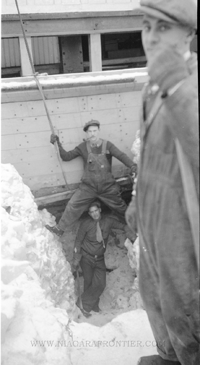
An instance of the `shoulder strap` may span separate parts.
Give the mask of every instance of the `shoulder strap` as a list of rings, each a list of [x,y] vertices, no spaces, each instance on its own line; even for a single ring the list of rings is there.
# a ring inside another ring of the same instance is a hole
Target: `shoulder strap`
[[[158,92],[157,96],[156,97],[155,101],[151,109],[148,117],[145,123],[146,123],[147,127],[148,128],[155,118],[164,102],[164,98],[160,97],[162,96],[162,92]]]
[[[190,223],[191,227],[196,257],[198,269],[199,269],[199,207],[197,195],[195,187],[194,178],[192,172],[191,167],[185,154],[178,139],[175,139],[175,142],[178,160],[181,174],[186,203]]]
[[[102,140],[102,154],[106,154],[107,141],[106,140]]]
[[[91,147],[89,141],[87,141],[86,144],[87,150],[89,155],[91,152]]]
[[[142,140],[144,136],[147,132],[150,126],[154,120],[158,113],[160,109],[164,102],[164,98],[160,97],[162,96],[162,92],[158,92],[157,96],[156,97],[153,105],[148,116],[146,121],[142,123],[140,127],[141,138]],[[142,107],[142,112],[144,117],[144,112]],[[143,117],[142,120],[144,119]]]

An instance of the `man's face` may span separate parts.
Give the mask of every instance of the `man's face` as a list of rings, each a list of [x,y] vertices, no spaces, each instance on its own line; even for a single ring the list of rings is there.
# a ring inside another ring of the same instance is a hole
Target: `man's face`
[[[99,137],[99,131],[100,133],[98,126],[89,126],[89,127],[86,132],[87,134],[87,140],[88,138],[91,142],[95,142],[98,141]]]
[[[101,210],[100,208],[96,206],[92,206],[89,210],[89,215],[90,215],[92,219],[97,220],[99,220],[101,216]]]
[[[190,32],[189,28],[176,24],[170,23],[161,19],[155,18],[148,15],[144,15],[143,21],[142,40],[145,53],[148,61],[155,57],[157,51],[159,51],[161,47],[172,46],[176,48],[182,55],[190,49],[190,43],[192,39],[192,36],[189,36]]]

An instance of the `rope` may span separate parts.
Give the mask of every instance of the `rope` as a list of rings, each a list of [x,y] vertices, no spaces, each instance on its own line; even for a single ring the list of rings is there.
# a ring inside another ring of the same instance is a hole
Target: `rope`
[[[44,104],[45,109],[49,123],[50,127],[52,133],[55,134],[53,125],[51,119],[49,111],[47,105],[44,93],[41,85],[37,77],[38,73],[35,72],[34,64],[33,63],[32,58],[27,40],[21,16],[18,4],[18,0],[15,0],[15,2],[17,9],[21,26],[24,39],[28,55],[29,59],[33,74],[33,78],[34,77],[39,90]],[[58,147],[57,140],[54,144],[57,156],[61,170],[65,183],[67,189],[69,189],[69,188],[63,169],[62,163],[60,157],[59,149]]]

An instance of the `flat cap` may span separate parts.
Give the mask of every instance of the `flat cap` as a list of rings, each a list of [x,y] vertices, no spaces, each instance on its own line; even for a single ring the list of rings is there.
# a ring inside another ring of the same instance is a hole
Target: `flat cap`
[[[96,120],[90,120],[92,121],[88,121],[85,125],[83,129],[84,132],[86,132],[89,127],[92,126],[96,126],[100,127],[100,122]]]
[[[192,27],[193,29],[197,29],[197,0],[140,0],[140,10],[145,13],[153,17],[165,20],[172,23],[179,24],[186,26]]]

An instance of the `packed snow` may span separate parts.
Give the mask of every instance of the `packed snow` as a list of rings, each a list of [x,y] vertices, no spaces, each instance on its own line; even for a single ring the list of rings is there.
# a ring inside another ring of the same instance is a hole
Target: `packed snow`
[[[112,316],[110,322],[100,326],[102,317],[112,309],[108,307],[108,301],[102,299],[102,314],[97,314],[89,319],[90,323],[81,316],[75,304],[76,298],[76,285],[61,242],[45,228],[45,223],[54,224],[55,218],[45,210],[39,211],[29,187],[24,184],[21,177],[13,166],[9,164],[2,164],[1,173],[2,186],[1,203],[2,263],[1,271],[2,287],[1,285],[2,297],[1,317],[2,321],[2,365],[57,365],[102,364],[107,365],[122,364],[135,365],[141,355],[156,354],[156,346],[146,313],[142,306],[137,286],[138,241],[133,249],[132,242],[126,241],[126,248],[122,248],[121,241],[113,252],[119,261],[112,261],[112,244],[107,253],[107,264],[115,269],[108,274],[107,286],[106,290],[114,290],[109,295],[119,313]],[[128,267],[122,276],[122,260]],[[120,276],[122,280],[118,286],[115,279]],[[127,275],[129,282],[125,281]]]

